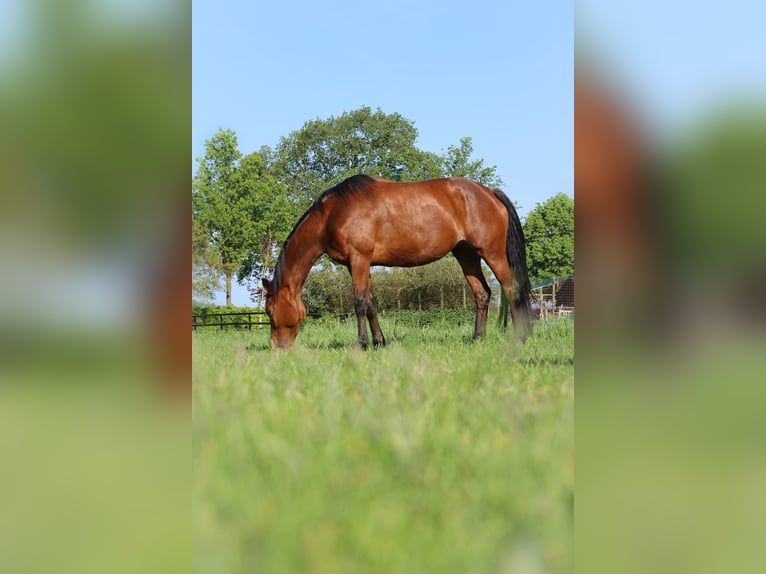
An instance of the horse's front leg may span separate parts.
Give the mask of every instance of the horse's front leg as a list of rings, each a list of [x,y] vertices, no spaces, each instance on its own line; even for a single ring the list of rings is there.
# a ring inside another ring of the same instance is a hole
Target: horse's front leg
[[[372,333],[372,338],[374,346],[377,348],[385,346],[386,342],[377,317],[376,301],[373,292],[371,278],[368,277],[368,295],[367,318],[369,322]]]
[[[367,348],[368,344],[367,317],[369,305],[369,292],[368,288],[369,272],[369,262],[359,261],[351,264],[350,268],[351,272],[354,296],[355,310],[357,319],[358,333],[358,346],[363,350]]]
[[[363,350],[367,349],[368,343],[367,318],[368,303],[366,290],[357,291],[355,286],[354,290],[355,306],[355,310],[357,318],[358,332],[358,346]]]

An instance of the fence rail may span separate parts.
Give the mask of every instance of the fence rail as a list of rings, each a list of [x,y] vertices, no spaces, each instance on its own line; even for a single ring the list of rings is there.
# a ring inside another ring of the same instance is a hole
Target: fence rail
[[[222,330],[227,327],[246,327],[251,331],[253,326],[257,327],[270,324],[264,311],[254,311],[250,312],[213,313],[198,315],[192,315],[192,329],[195,330],[200,327],[218,327]],[[231,321],[224,321],[225,317],[242,317],[247,320]],[[255,321],[252,317],[256,317]],[[217,318],[217,322],[213,321]]]
[[[192,330],[196,330],[200,327],[217,327],[222,330],[228,327],[247,327],[248,330],[252,330],[253,326],[259,327],[264,326],[269,326],[270,324],[265,311],[251,311],[249,312],[237,312],[211,313],[192,315]],[[351,312],[337,315],[339,319],[344,320],[351,316]],[[309,313],[307,317],[315,318],[321,316],[317,313]],[[242,317],[247,319],[239,320],[224,320],[233,317]],[[214,321],[217,317],[218,321]]]

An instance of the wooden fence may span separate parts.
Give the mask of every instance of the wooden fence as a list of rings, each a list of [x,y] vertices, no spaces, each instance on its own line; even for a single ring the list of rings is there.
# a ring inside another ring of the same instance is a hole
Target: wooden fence
[[[222,330],[227,327],[246,328],[249,330],[254,326],[258,327],[270,324],[264,311],[253,311],[251,312],[241,312],[213,313],[196,315],[192,315],[192,329],[196,330],[201,327],[217,327]],[[226,320],[226,318],[232,318],[232,320]]]
[[[251,311],[249,312],[237,312],[211,313],[192,315],[192,331],[202,327],[216,327],[222,330],[226,328],[246,328],[251,331],[254,326],[258,328],[271,325],[265,311]],[[353,314],[350,313],[340,315],[336,315],[339,319],[344,320]],[[307,317],[314,318],[319,317],[319,313],[309,313]]]

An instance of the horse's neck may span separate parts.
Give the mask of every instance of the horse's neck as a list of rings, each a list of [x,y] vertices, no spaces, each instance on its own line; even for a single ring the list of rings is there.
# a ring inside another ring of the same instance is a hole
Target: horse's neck
[[[283,279],[283,285],[292,289],[300,291],[314,263],[325,252],[322,240],[324,229],[324,219],[320,213],[314,213],[307,218],[294,230],[285,250],[285,269]]]

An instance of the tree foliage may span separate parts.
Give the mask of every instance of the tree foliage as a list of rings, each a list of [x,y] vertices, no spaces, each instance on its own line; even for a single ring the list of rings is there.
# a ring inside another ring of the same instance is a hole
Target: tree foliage
[[[542,203],[538,203],[525,219],[523,227],[527,248],[527,260],[530,279],[535,280],[566,276],[574,274],[574,201],[564,193],[559,193]]]
[[[209,234],[197,218],[192,218],[192,297],[204,301],[212,300],[215,292],[220,288],[220,280],[222,273],[220,260],[210,248]]]
[[[435,175],[439,172],[438,159],[422,153],[415,146],[417,131],[413,124],[398,114],[385,114],[379,108],[374,112],[367,106],[338,116],[308,121],[299,129],[280,139],[276,152],[279,158],[280,169],[294,196],[307,207],[322,191],[355,174],[364,173],[394,180],[408,179],[414,163],[421,164],[417,174],[429,173]]]
[[[323,191],[348,177],[361,173],[378,176],[395,181],[413,181],[454,175],[468,177],[495,187],[503,182],[495,175],[496,167],[485,167],[482,160],[469,160],[473,150],[470,138],[462,138],[459,147],[449,146],[446,157],[419,149],[416,144],[418,132],[413,122],[396,113],[387,114],[380,110],[363,107],[339,116],[309,121],[300,129],[282,138],[276,150],[281,174],[293,197],[306,208]]]
[[[459,147],[449,146],[446,154],[443,159],[444,173],[447,176],[465,177],[472,180],[492,188],[500,188],[504,185],[502,179],[497,175],[495,166],[489,167],[484,165],[483,159],[471,160],[473,153],[473,146],[471,137],[465,137],[461,138]]]
[[[251,274],[259,275],[273,266],[277,246],[285,239],[296,216],[295,205],[287,199],[287,187],[280,182],[270,163],[274,160],[267,148],[242,157],[234,130],[220,130],[210,139],[205,142],[205,156],[197,160],[199,165],[193,181],[192,204],[194,218],[198,223],[197,230],[206,230],[209,248],[218,259],[221,272],[226,278],[226,291],[227,305],[231,305],[231,280],[235,272],[240,283]]]
[[[231,277],[238,268],[247,251],[247,241],[251,234],[251,222],[248,218],[249,210],[248,197],[242,195],[240,186],[236,185],[238,163],[242,155],[238,148],[237,136],[232,129],[221,130],[205,143],[205,156],[197,159],[198,169],[193,180],[192,203],[193,216],[209,234],[211,249],[220,259],[222,271],[226,279],[226,303],[231,306]]]
[[[673,149],[664,159],[664,169],[661,180],[667,191],[663,198],[665,209],[658,213],[641,214],[645,217],[665,217],[656,227],[671,231],[672,236],[661,239],[666,255],[673,259],[673,268],[685,273],[697,273],[714,270],[719,274],[740,273],[742,268],[761,268],[763,260],[763,247],[766,242],[766,226],[762,223],[766,208],[766,112],[752,106],[735,104],[716,109],[703,121],[694,126],[675,142]]]
[[[247,217],[251,224],[250,235],[246,244],[247,248],[238,271],[238,280],[242,281],[249,276],[253,275],[259,278],[273,269],[279,246],[283,243],[300,214],[295,203],[289,200],[286,184],[278,179],[276,172],[270,164],[270,150],[263,149],[259,152],[253,152],[242,159],[238,167],[234,184],[239,187],[241,195],[248,198],[248,212]]]

